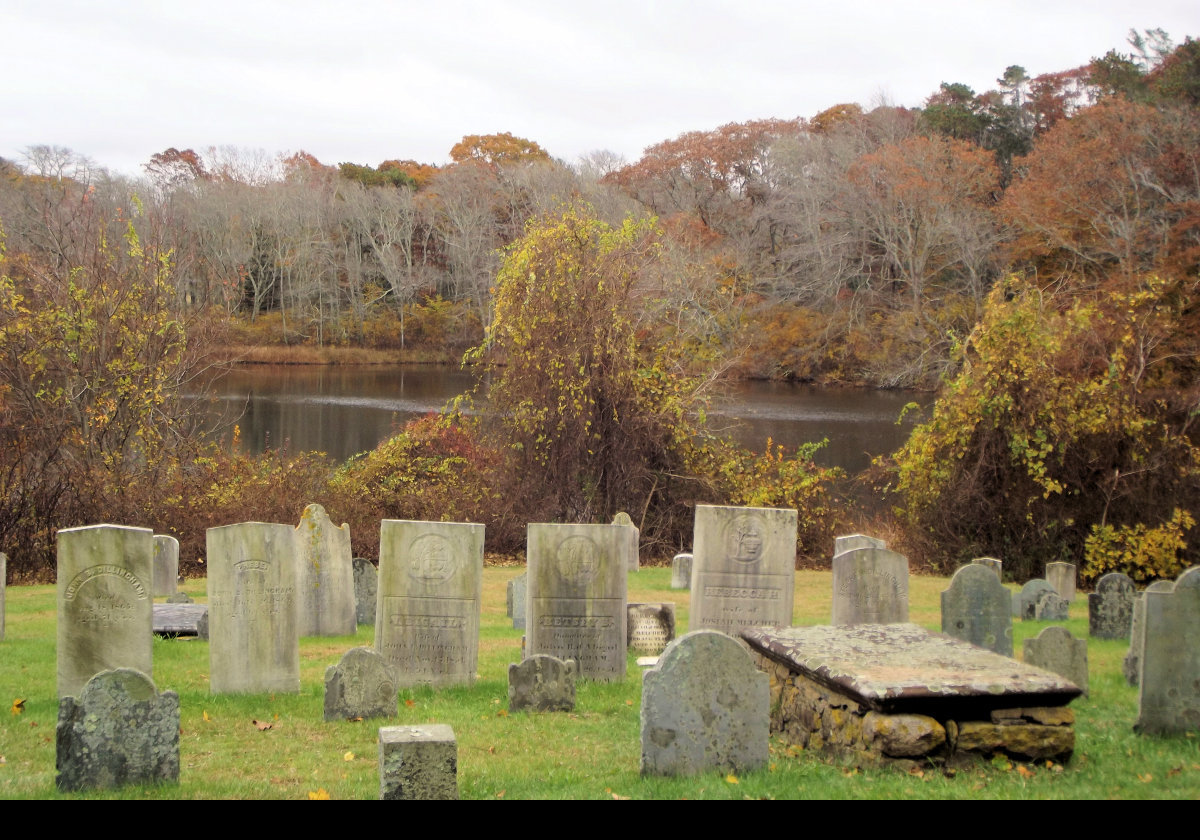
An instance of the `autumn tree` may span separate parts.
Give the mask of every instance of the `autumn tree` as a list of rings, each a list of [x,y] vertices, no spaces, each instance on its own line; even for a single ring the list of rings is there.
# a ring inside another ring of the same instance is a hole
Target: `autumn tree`
[[[471,161],[481,162],[496,166],[500,166],[550,160],[550,156],[537,142],[514,136],[508,132],[484,135],[467,135],[451,148],[450,157],[456,163]]]

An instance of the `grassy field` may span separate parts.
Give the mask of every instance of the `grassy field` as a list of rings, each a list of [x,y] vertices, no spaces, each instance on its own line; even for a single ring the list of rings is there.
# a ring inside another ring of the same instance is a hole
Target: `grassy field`
[[[394,725],[435,722],[451,724],[458,739],[460,796],[479,799],[768,798],[966,798],[1152,798],[1200,798],[1200,739],[1191,734],[1169,738],[1139,737],[1132,732],[1138,697],[1120,675],[1126,643],[1090,640],[1091,696],[1072,703],[1077,715],[1077,749],[1067,765],[993,763],[949,775],[931,767],[910,774],[888,769],[857,770],[772,740],[769,768],[736,777],[713,773],[687,778],[641,778],[638,772],[641,676],[631,655],[628,676],[621,684],[581,683],[574,714],[507,714],[507,667],[519,657],[520,635],[505,616],[505,585],[521,568],[486,568],[478,680],[471,688],[403,691]],[[182,704],[180,784],[64,797],[143,799],[276,798],[372,799],[378,797],[377,721],[326,723],[322,720],[324,670],[352,646],[372,644],[373,627],[362,627],[355,637],[307,639],[301,641],[301,692],[297,695],[212,696],[208,691],[208,643],[195,640],[155,640],[153,677],[159,689],[177,690]],[[60,798],[55,788],[55,611],[53,586],[8,587],[6,636],[0,651],[0,798]],[[796,623],[815,624],[827,622],[831,607],[831,573],[797,572]],[[668,589],[669,569],[651,568],[628,576],[631,601],[675,601],[680,628],[687,628],[689,593]],[[911,581],[912,621],[939,630],[939,594],[949,584],[946,578],[914,577]],[[1081,594],[1072,607],[1068,629],[1077,636],[1087,637],[1086,600]],[[1047,625],[1041,622],[1016,622],[1016,648]],[[183,589],[202,602],[205,582],[189,581]],[[24,698],[20,714],[8,703]]]

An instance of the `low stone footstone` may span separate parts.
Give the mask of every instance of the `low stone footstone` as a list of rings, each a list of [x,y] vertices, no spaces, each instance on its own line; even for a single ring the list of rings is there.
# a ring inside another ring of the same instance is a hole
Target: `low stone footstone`
[[[680,553],[673,556],[670,584],[670,589],[690,589],[691,572],[693,557],[692,553]]]
[[[623,549],[626,560],[628,571],[639,571],[640,565],[639,547],[640,543],[640,531],[634,524],[629,514],[622,511],[616,514],[612,522],[613,525],[624,526],[629,529],[626,536],[626,543]]]
[[[527,573],[523,573],[510,581],[512,593],[512,628],[522,630],[526,629],[527,614],[526,599],[528,577]]]
[[[903,623],[908,621],[908,562],[906,557],[884,548],[861,547],[848,550],[836,555],[832,560],[833,587],[832,624],[839,625]]]
[[[975,558],[972,563],[984,566],[993,570],[998,580],[1003,581],[1002,572],[1002,561],[996,558],[988,557],[982,557],[980,558]]]
[[[174,537],[166,535],[154,535],[153,578],[153,597],[162,597],[174,595],[178,587],[179,541]]]
[[[1057,626],[1044,628],[1036,638],[1023,640],[1023,662],[1050,671],[1066,678],[1080,688],[1086,697],[1089,690],[1089,679],[1087,649],[1087,642],[1083,639],[1076,639],[1066,628]]]
[[[690,630],[711,629],[735,635],[741,628],[757,626],[787,626],[792,622],[798,514],[795,509],[782,509],[697,505],[695,510],[694,553],[692,568]]]
[[[5,630],[5,609],[6,587],[6,569],[7,555],[0,551],[0,640],[4,640]]]
[[[195,603],[194,599],[186,593],[182,592],[175,592],[167,597],[165,603],[170,604],[186,605]]]
[[[92,677],[77,697],[68,695],[60,699],[56,735],[56,786],[63,791],[112,788],[128,784],[152,784],[178,781],[180,716],[178,695],[172,690],[159,694],[150,677],[132,668],[103,671]]]
[[[1088,595],[1089,621],[1089,635],[1094,638],[1105,639],[1129,639],[1131,634],[1136,588],[1132,579],[1123,573],[1115,572],[1104,575],[1097,583],[1095,591]]]
[[[1023,620],[1034,620],[1036,616],[1036,605],[1039,598],[1046,592],[1055,592],[1054,588],[1044,579],[1033,579],[1024,584],[1020,591],[1013,594],[1013,615]]]
[[[660,654],[675,637],[675,604],[667,601],[662,603],[629,603],[627,610],[627,648],[638,652],[650,654]]]
[[[1200,730],[1200,646],[1196,641],[1200,634],[1200,567],[1192,567],[1178,577],[1172,591],[1147,591],[1143,593],[1145,604],[1145,629],[1140,659],[1139,712],[1134,731],[1144,734],[1169,734]]]
[[[1137,593],[1134,600],[1133,613],[1131,626],[1130,647],[1123,661],[1123,673],[1128,684],[1132,686],[1138,685],[1140,669],[1140,652],[1144,643],[1145,621],[1145,608],[1144,593]],[[1174,581],[1156,581],[1148,586],[1145,591],[1166,592],[1172,591],[1174,587]]]
[[[644,673],[641,712],[641,774],[646,775],[690,775],[711,770],[737,772],[756,769],[767,764],[770,716],[768,675],[758,670],[745,648],[734,639],[718,631],[700,630],[688,633],[667,646],[656,667]]]
[[[941,628],[943,633],[1006,656],[1012,656],[1013,650],[1011,604],[1010,593],[987,566],[968,563],[956,571],[947,590],[941,593]]]
[[[153,605],[152,599],[153,535],[150,529],[111,525],[99,525],[58,530],[57,537],[57,681],[59,697],[78,696],[92,676],[107,669],[132,668],[152,677]]]
[[[845,552],[862,548],[870,548],[887,549],[886,541],[880,539],[861,534],[853,534],[835,537],[834,556]]]
[[[1077,569],[1075,564],[1063,562],[1051,562],[1046,564],[1045,577],[1047,581],[1064,600],[1069,603],[1074,600],[1076,592],[1076,575]]]
[[[444,724],[428,724],[419,726],[385,727],[379,729],[380,800],[458,800],[457,773],[457,746],[453,728]]]
[[[533,711],[546,712],[574,710],[576,699],[575,679],[577,674],[576,663],[572,660],[564,661],[548,655],[534,655],[518,663],[510,664],[508,668],[508,698],[510,711]]]
[[[352,562],[353,566],[354,593],[355,597],[355,618],[358,625],[374,625],[376,620],[377,596],[377,569],[367,558],[354,558]]]
[[[1034,605],[1034,619],[1042,621],[1067,621],[1069,617],[1069,602],[1056,592],[1041,592]]]
[[[322,505],[311,504],[306,507],[296,528],[295,541],[297,552],[298,625],[301,637],[354,635],[356,631],[356,612],[353,565],[349,525],[334,526]]]
[[[346,652],[338,664],[329,666],[325,673],[324,721],[333,721],[386,717],[395,717],[398,705],[398,688],[395,674],[387,662],[378,652],[366,647],[357,647]]]

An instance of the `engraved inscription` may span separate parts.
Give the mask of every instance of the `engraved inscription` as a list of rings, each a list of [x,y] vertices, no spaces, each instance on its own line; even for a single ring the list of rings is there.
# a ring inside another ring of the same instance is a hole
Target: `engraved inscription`
[[[744,514],[736,517],[725,527],[724,541],[727,557],[731,560],[746,564],[756,563],[762,557],[765,540],[765,527],[760,517],[748,514]]]
[[[99,564],[85,569],[75,576],[67,586],[63,596],[63,601],[73,601],[82,585],[89,581],[102,576],[111,576],[126,581],[131,585],[138,600],[145,600],[148,596],[147,589],[137,576],[127,569],[121,566],[110,564]]]
[[[413,541],[409,548],[408,572],[411,577],[426,583],[440,583],[449,579],[455,571],[456,565],[453,547],[448,539],[438,534],[426,534]]]
[[[433,598],[419,598],[388,596],[384,605],[385,623],[379,651],[411,679],[436,682],[443,677],[473,676],[474,649],[471,643],[477,632],[473,610],[475,602],[465,599]]]
[[[561,542],[556,551],[557,572],[568,582],[575,585],[585,585],[594,579],[599,569],[600,563],[599,550],[590,538],[582,536],[571,536]]]
[[[633,623],[629,631],[630,639],[630,646],[636,650],[651,653],[659,653],[664,649],[668,641],[668,631],[663,621],[647,616],[637,616],[632,619]]]

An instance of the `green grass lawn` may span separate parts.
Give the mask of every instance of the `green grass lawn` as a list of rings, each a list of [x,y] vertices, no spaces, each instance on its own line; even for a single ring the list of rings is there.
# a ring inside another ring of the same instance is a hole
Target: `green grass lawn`
[[[631,655],[626,680],[616,684],[580,683],[575,713],[507,714],[507,664],[518,660],[521,634],[505,616],[505,583],[523,570],[515,567],[485,568],[478,680],[472,687],[403,691],[396,720],[323,723],[323,671],[352,646],[372,644],[374,627],[362,627],[355,637],[304,639],[301,643],[301,693],[293,695],[212,696],[208,686],[208,643],[196,640],[156,640],[154,644],[154,679],[159,690],[177,690],[181,701],[181,769],[179,785],[140,787],[64,797],[160,799],[257,798],[305,799],[320,791],[335,799],[378,797],[377,727],[433,722],[451,724],[457,736],[460,795],[465,798],[511,799],[540,798],[1173,798],[1200,798],[1200,739],[1193,734],[1168,738],[1137,737],[1131,729],[1137,713],[1137,693],[1120,676],[1125,642],[1089,640],[1090,697],[1075,700],[1077,743],[1075,756],[1067,765],[1015,764],[1002,760],[948,775],[933,767],[912,774],[889,769],[857,770],[772,740],[769,768],[735,777],[714,773],[685,778],[641,778],[638,772],[641,676]],[[60,798],[55,786],[55,611],[53,586],[8,587],[6,636],[0,646],[0,798]],[[831,607],[831,573],[797,572],[795,623],[827,623]],[[669,569],[649,568],[629,575],[630,601],[675,601],[680,629],[687,627],[689,593],[669,589]],[[912,621],[939,630],[939,596],[949,579],[913,576],[910,583]],[[1078,637],[1087,637],[1086,596],[1079,595],[1066,627]],[[1014,628],[1016,649],[1048,624],[1017,621]],[[190,580],[183,589],[203,602],[206,583]],[[19,697],[26,702],[20,715],[8,708]]]

